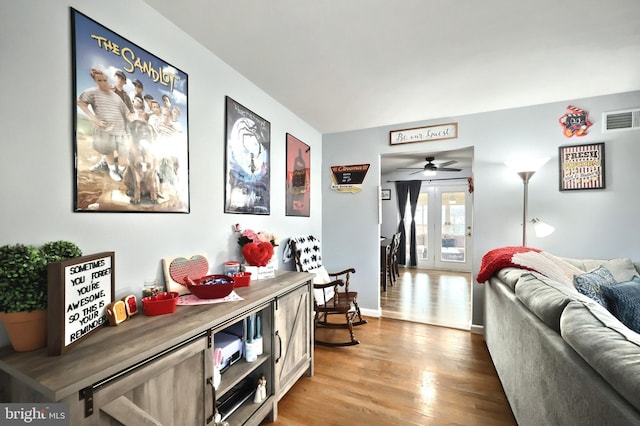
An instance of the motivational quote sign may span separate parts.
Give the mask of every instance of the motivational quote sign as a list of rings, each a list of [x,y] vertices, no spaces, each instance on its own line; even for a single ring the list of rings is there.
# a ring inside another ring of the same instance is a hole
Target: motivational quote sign
[[[88,256],[85,256],[49,264],[48,269],[49,303],[48,315],[49,322],[48,351],[49,355],[59,355],[72,345],[78,342],[101,326],[108,323],[105,307],[114,300],[114,252],[106,252]]]

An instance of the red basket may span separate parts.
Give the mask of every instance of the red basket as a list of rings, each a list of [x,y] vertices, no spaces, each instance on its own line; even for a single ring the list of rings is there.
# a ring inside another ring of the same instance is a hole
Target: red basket
[[[250,285],[251,276],[251,272],[238,272],[240,273],[232,274],[231,276],[234,280],[234,286],[237,287],[245,287]]]
[[[144,313],[149,316],[168,314],[175,312],[179,294],[178,292],[163,292],[153,296],[149,296],[142,299],[142,304]]]
[[[234,287],[234,278],[224,275],[209,275],[193,280],[194,284],[188,284],[187,287],[192,294],[202,299],[217,299],[226,297],[230,294]]]

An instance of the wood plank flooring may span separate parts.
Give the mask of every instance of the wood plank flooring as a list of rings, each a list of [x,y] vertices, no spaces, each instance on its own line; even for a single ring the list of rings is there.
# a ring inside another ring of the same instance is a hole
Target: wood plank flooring
[[[482,336],[467,331],[387,318],[368,318],[369,323],[356,328],[356,337],[361,341],[361,345],[339,348],[315,346],[315,376],[301,378],[280,402],[276,425],[333,425],[337,426],[350,425],[490,425],[495,426],[516,424],[487,350]]]
[[[469,330],[471,325],[471,274],[467,272],[460,272],[407,268],[399,267],[400,276],[393,287],[388,284],[386,293],[380,289],[382,316],[386,318],[393,318],[462,329]]]

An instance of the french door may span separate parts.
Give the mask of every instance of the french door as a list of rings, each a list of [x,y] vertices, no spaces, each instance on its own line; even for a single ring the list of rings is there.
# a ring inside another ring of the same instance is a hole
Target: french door
[[[418,268],[471,271],[471,240],[472,236],[471,217],[471,197],[465,184],[458,186],[424,186],[421,190],[415,215],[416,229]],[[405,227],[407,234],[407,265],[409,262],[411,218],[410,205],[407,201],[405,216]]]

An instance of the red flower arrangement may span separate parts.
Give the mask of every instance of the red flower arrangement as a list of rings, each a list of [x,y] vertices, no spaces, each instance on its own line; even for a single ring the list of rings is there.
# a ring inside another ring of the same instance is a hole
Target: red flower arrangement
[[[234,227],[235,231],[241,234],[238,239],[238,243],[242,248],[242,254],[249,265],[254,266],[266,266],[274,254],[274,247],[279,245],[279,240],[275,234],[269,233],[262,231],[257,233],[251,229],[243,230],[238,223]]]

